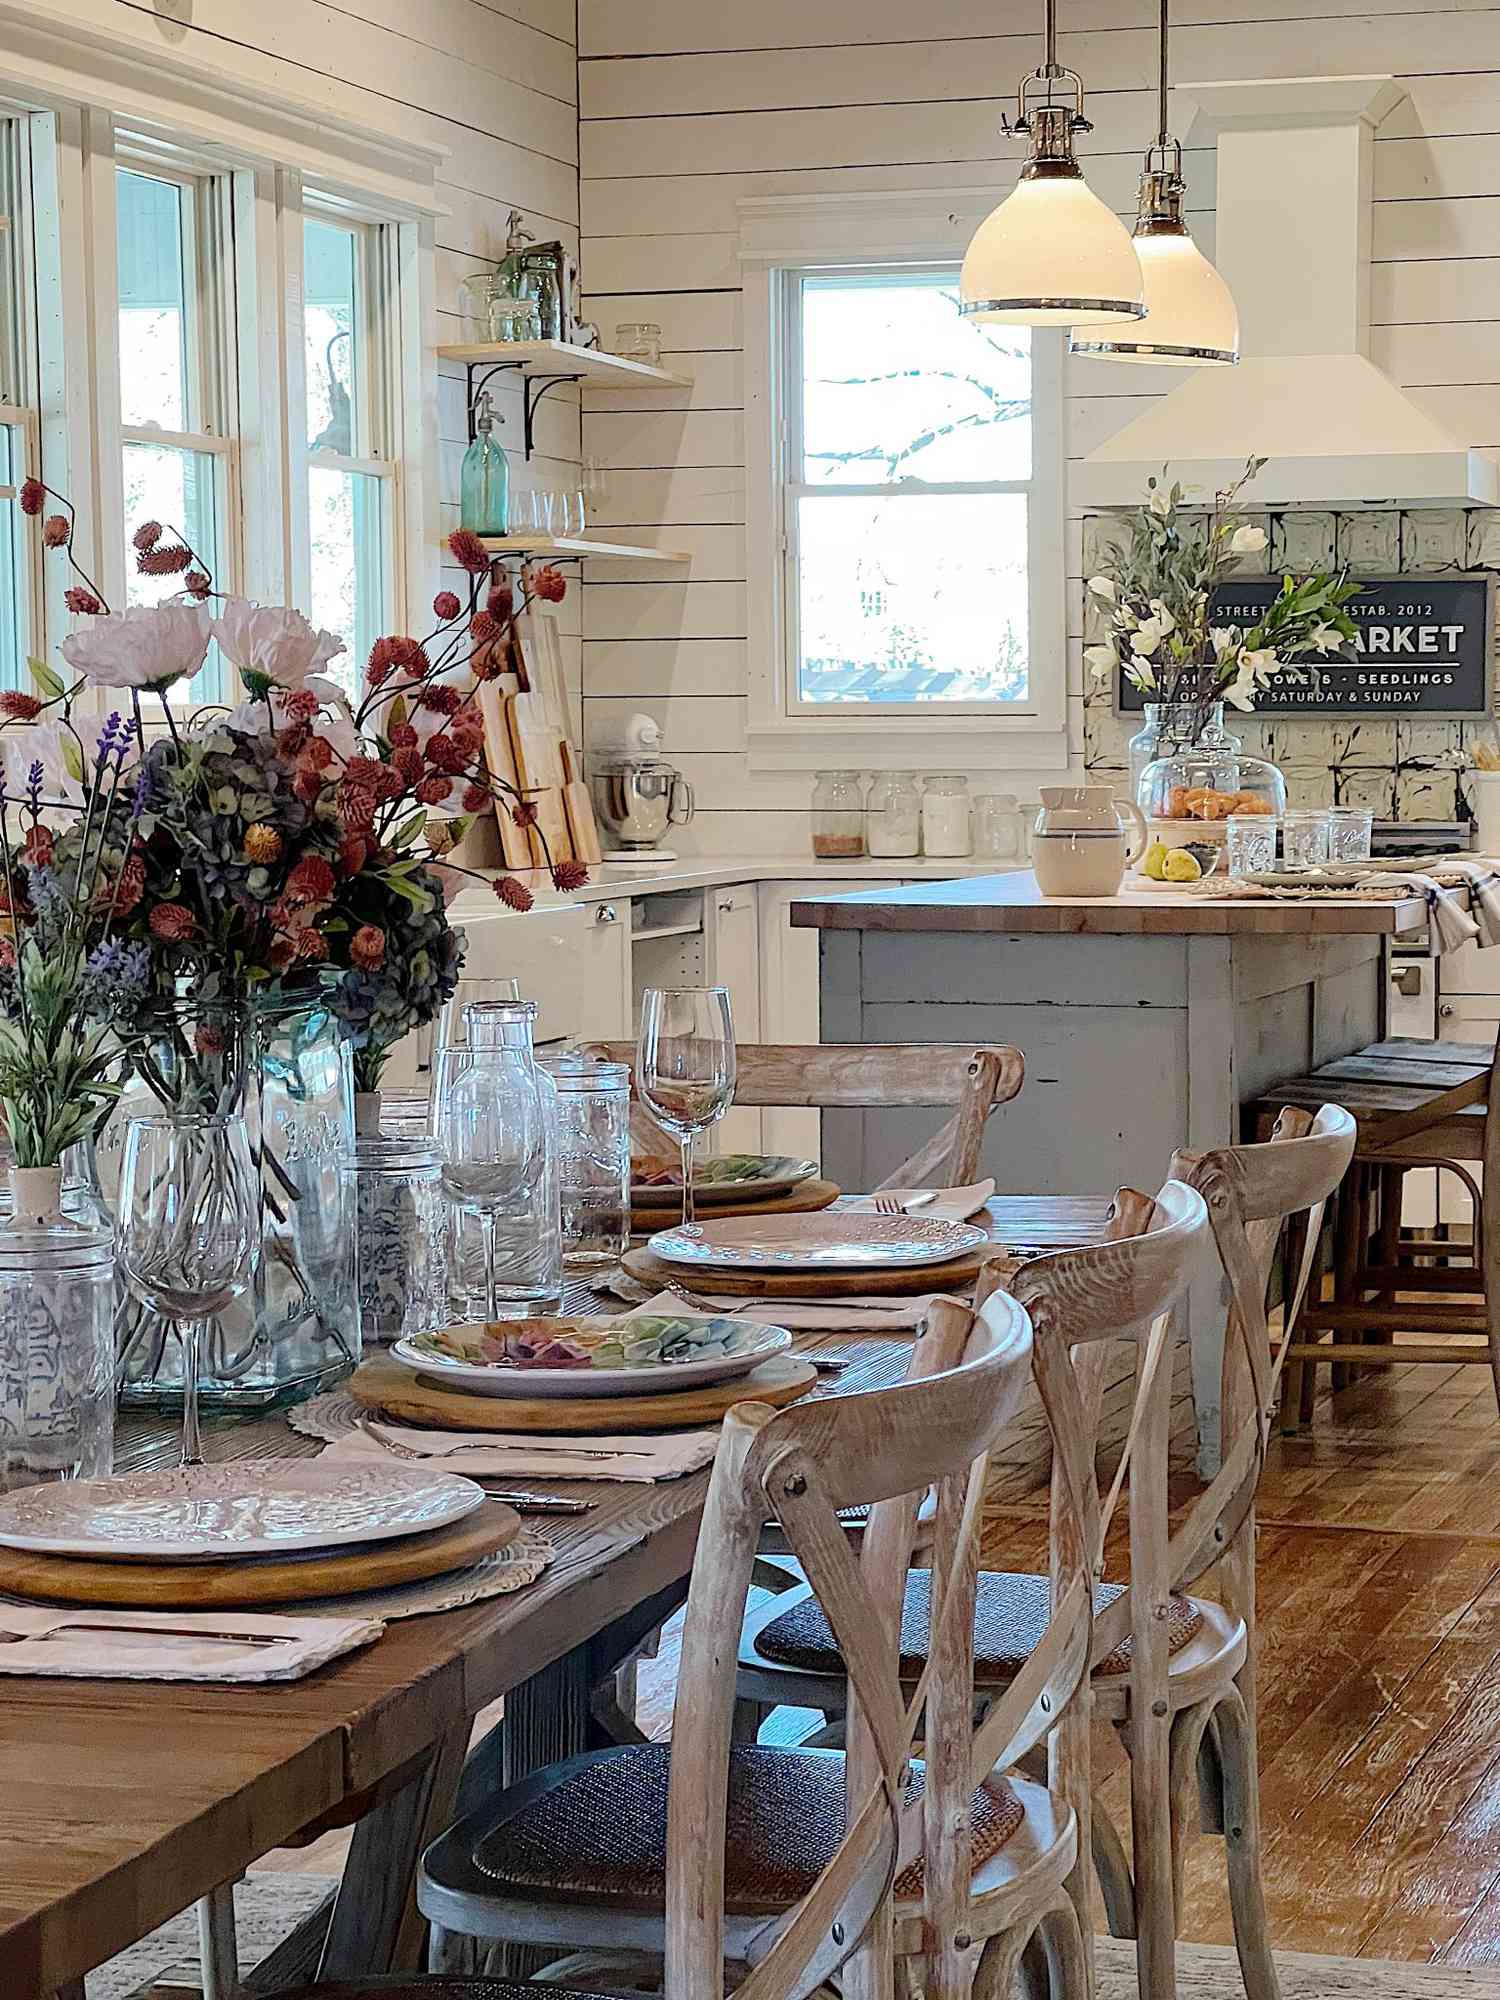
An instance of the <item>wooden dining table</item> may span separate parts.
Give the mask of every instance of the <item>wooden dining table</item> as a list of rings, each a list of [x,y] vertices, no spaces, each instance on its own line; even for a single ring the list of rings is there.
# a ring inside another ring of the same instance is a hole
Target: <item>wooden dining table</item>
[[[547,1488],[589,1500],[588,1514],[529,1521],[552,1542],[555,1559],[539,1579],[519,1591],[446,1612],[391,1622],[378,1642],[295,1683],[241,1687],[12,1677],[0,1685],[0,1995],[5,2000],[82,2000],[82,1976],[315,1823],[355,1823],[345,1872],[324,1903],[243,1980],[247,1993],[267,1992],[309,1976],[344,1977],[419,1964],[423,1931],[412,1897],[416,1865],[424,1844],[472,1802],[549,1761],[613,1740],[591,1710],[592,1693],[684,1599],[708,1477],[706,1472],[659,1483],[547,1482]],[[991,1205],[990,1231],[1001,1242],[1053,1248],[1097,1238],[1107,1206],[1102,1198],[1003,1197]],[[861,1333],[853,1310],[847,1331],[806,1333],[797,1345],[843,1356],[847,1366],[814,1393],[846,1393],[894,1381],[904,1369],[910,1336]],[[311,1455],[321,1448],[272,1412],[207,1422],[204,1454],[213,1461]],[[120,1422],[116,1466],[121,1473],[175,1462],[176,1424],[165,1417],[127,1413]],[[503,1719],[471,1750],[473,1718],[504,1696]]]

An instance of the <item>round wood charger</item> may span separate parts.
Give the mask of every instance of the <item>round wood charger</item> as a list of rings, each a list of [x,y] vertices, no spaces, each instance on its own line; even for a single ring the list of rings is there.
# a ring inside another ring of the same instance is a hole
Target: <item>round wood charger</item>
[[[521,1530],[520,1518],[511,1507],[488,1499],[482,1507],[446,1528],[351,1549],[333,1549],[283,1557],[254,1557],[243,1561],[166,1563],[100,1561],[0,1548],[0,1591],[63,1603],[96,1607],[208,1608],[292,1603],[306,1599],[348,1595],[438,1576],[465,1567],[512,1544]]]
[[[882,1269],[799,1271],[754,1271],[705,1266],[695,1267],[666,1261],[644,1248],[628,1250],[621,1262],[626,1273],[657,1291],[670,1282],[697,1293],[726,1297],[807,1299],[875,1295],[908,1296],[930,1292],[965,1291],[975,1283],[983,1261],[979,1249],[939,1264]]]
[[[696,1428],[719,1421],[736,1402],[754,1400],[778,1406],[797,1400],[817,1382],[817,1372],[809,1363],[785,1354],[773,1357],[737,1380],[687,1389],[634,1396],[533,1398],[493,1398],[447,1389],[430,1376],[415,1374],[391,1360],[378,1358],[364,1361],[344,1385],[359,1403],[418,1425],[468,1431],[631,1434],[640,1431]]]
[[[712,1208],[713,1217],[815,1212],[831,1206],[842,1192],[838,1185],[828,1180],[814,1179],[783,1195],[756,1201],[717,1201]],[[662,1205],[652,1205],[638,1201],[632,1202],[631,1223],[634,1234],[645,1234],[676,1226],[682,1219],[682,1204],[680,1198]],[[710,1211],[699,1201],[699,1220],[704,1219]]]

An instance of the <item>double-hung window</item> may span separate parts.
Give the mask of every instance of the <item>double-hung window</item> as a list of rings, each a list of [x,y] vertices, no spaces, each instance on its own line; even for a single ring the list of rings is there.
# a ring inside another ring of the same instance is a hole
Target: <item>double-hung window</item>
[[[117,164],[115,185],[121,428],[128,602],[153,603],[182,590],[182,575],[140,575],[129,540],[143,523],[154,520],[181,533],[223,592],[240,587],[238,467],[235,454],[236,364],[232,211],[228,178],[129,160]],[[212,658],[189,692],[200,700],[216,692],[218,663]]]
[[[390,226],[309,210],[303,221],[303,317],[306,393],[306,438],[310,555],[310,614],[315,624],[340,634],[348,649],[332,668],[354,692],[371,645],[393,622],[395,611],[393,544],[395,520],[395,273]]]
[[[885,254],[876,259],[771,258],[747,285],[748,532],[752,759],[792,766],[844,758],[873,765],[1044,766],[1065,758],[1060,355],[1055,337],[1023,327],[977,325],[959,313],[962,226],[954,225],[952,255]],[[790,217],[767,223],[770,201],[752,207],[762,231],[826,236],[837,225],[789,202]]]

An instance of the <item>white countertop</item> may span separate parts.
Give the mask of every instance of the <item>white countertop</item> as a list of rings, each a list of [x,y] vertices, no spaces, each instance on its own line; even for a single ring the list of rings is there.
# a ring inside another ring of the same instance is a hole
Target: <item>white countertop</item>
[[[988,858],[938,858],[912,857],[824,862],[806,853],[792,856],[735,860],[711,856],[685,856],[675,862],[604,863],[592,869],[588,885],[569,896],[558,895],[545,871],[519,871],[519,878],[532,887],[538,908],[554,908],[574,902],[596,902],[622,897],[760,882],[816,883],[941,881],[1007,872],[1009,866]],[[495,905],[488,886],[475,883],[465,888],[452,905],[455,920],[471,919]]]

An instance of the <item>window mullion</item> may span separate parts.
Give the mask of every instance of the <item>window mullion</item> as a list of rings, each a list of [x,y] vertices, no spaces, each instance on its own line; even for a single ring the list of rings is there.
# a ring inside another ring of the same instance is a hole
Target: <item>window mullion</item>
[[[72,496],[78,509],[75,549],[82,566],[95,578],[108,603],[121,610],[127,602],[127,580],[121,528],[124,513],[118,308],[118,261],[116,231],[116,152],[113,120],[107,112],[88,108],[61,116],[72,141],[59,148],[66,169],[68,197],[63,206],[60,243],[80,246],[86,278],[86,295],[79,299],[70,283],[62,299],[64,338],[71,318],[86,331],[86,344],[72,343],[70,354],[82,353],[84,371],[81,381],[68,368],[68,394],[74,439]],[[50,590],[64,577],[64,565],[51,565]],[[55,629],[64,633],[72,621],[65,611]],[[75,258],[70,254],[62,259],[65,274]],[[78,436],[80,418],[87,434]]]
[[[312,604],[310,508],[307,441],[307,391],[303,231],[305,219],[301,175],[290,168],[278,170],[278,230],[285,311],[282,342],[288,446],[285,463],[287,516],[289,526],[291,603],[310,609]]]
[[[292,507],[288,499],[289,413],[283,326],[285,295],[280,253],[277,175],[271,168],[235,172],[228,193],[232,217],[236,369],[230,386],[236,398],[242,504],[243,585],[247,594],[266,604],[290,602]]]

